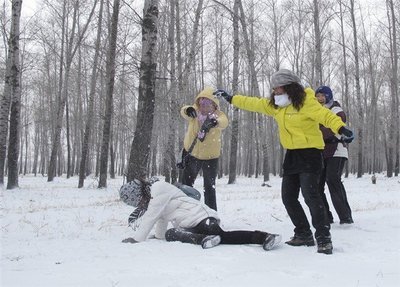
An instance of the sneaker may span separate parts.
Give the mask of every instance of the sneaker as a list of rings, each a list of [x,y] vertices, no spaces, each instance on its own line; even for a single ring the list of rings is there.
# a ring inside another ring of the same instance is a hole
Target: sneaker
[[[263,244],[263,249],[267,251],[271,250],[272,249],[278,244],[280,243],[281,239],[281,235],[277,234],[268,234]]]
[[[319,253],[328,254],[332,254],[333,247],[331,242],[326,242],[328,243],[318,243],[318,248],[317,252]]]
[[[307,237],[300,237],[295,235],[295,236],[291,238],[292,239],[286,242],[285,243],[292,246],[314,246],[315,244],[314,240],[312,235],[311,235]]]
[[[340,220],[340,224],[350,224],[354,223],[353,219],[351,218],[345,218],[347,219]]]
[[[220,244],[221,240],[221,237],[218,235],[208,235],[202,240],[201,245],[203,249],[206,249],[214,247]]]

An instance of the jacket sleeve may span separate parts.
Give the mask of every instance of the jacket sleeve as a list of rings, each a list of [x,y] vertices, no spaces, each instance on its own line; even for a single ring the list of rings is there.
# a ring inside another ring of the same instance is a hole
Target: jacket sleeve
[[[155,231],[155,237],[158,239],[165,239],[165,232],[167,231],[168,225],[168,221],[163,219],[159,219],[156,224]]]
[[[193,107],[193,108],[195,107],[190,105],[186,105],[182,107],[180,111],[181,116],[185,119],[188,120],[193,119],[190,117],[186,114],[186,109],[189,107]]]
[[[276,111],[277,110],[273,107],[269,105],[270,100],[266,98],[252,97],[240,95],[235,95],[232,99],[232,105],[240,109],[269,115],[274,115]]]
[[[226,128],[227,127],[229,122],[227,116],[221,111],[219,111],[217,121],[218,121],[218,125],[216,127],[222,130]]]
[[[307,95],[304,104],[302,108],[303,112],[309,117],[326,127],[331,129],[335,134],[338,134],[338,130],[345,125],[341,118],[335,114],[330,110],[320,105],[316,99],[313,90],[309,88],[305,89]]]

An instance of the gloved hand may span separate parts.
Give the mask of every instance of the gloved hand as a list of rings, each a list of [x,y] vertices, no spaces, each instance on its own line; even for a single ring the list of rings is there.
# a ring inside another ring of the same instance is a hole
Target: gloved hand
[[[231,104],[233,96],[227,93],[225,90],[221,89],[217,89],[213,94],[214,95],[218,98],[224,98],[227,102]]]
[[[339,130],[339,134],[342,135],[342,141],[346,143],[351,143],[354,139],[354,133],[350,130],[345,127],[341,127]]]
[[[196,118],[197,116],[196,110],[192,107],[188,107],[185,111],[185,114],[192,118]]]
[[[133,243],[131,244],[136,243],[137,243],[139,242],[134,239],[135,238],[130,237],[125,239],[124,240],[123,238],[122,243]]]
[[[215,127],[218,123],[218,121],[214,118],[207,118],[204,122],[201,128],[201,131],[207,133],[211,128]]]

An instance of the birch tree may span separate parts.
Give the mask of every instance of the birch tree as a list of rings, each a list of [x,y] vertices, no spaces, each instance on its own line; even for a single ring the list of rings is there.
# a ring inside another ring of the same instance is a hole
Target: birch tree
[[[158,8],[159,0],[145,0],[144,5],[142,25],[142,50],[140,66],[139,93],[138,106],[137,123],[131,148],[129,161],[127,178],[128,182],[136,178],[145,178],[148,173],[148,164],[150,153],[151,139],[153,127],[155,96],[155,90],[156,62],[157,42]]]
[[[12,21],[10,33],[9,44],[10,66],[9,71],[10,98],[11,99],[10,112],[10,118],[9,141],[7,160],[8,162],[8,176],[7,189],[12,189],[18,187],[18,166],[19,150],[21,122],[21,95],[20,78],[21,74],[19,45],[20,35],[20,18],[21,14],[22,0],[12,0]]]

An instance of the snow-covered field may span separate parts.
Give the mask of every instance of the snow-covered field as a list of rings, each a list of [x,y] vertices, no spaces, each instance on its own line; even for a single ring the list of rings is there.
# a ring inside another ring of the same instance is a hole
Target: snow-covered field
[[[139,244],[125,244],[120,241],[130,235],[131,230],[127,225],[127,220],[132,208],[119,201],[118,192],[123,178],[108,181],[108,188],[99,190],[95,179],[87,178],[85,188],[77,189],[77,179],[56,178],[54,182],[48,183],[47,178],[27,176],[20,179],[20,189],[9,191],[1,188],[1,286],[97,286],[154,286],[189,287],[202,286],[358,286],[399,286],[400,278],[400,179],[378,175],[377,184],[373,185],[368,174],[358,180],[352,175],[344,180],[356,224],[343,226],[338,223],[337,215],[331,229],[334,248],[334,255],[317,254],[316,247],[292,247],[282,243],[274,250],[266,252],[260,246],[252,245],[231,246],[221,245],[211,249],[204,250],[199,246],[175,242],[171,243],[154,239]],[[226,185],[227,177],[217,180],[217,202],[224,229],[257,229],[281,234],[284,242],[293,235],[293,227],[280,200],[280,179],[276,177],[269,182],[271,187],[261,186],[262,179],[240,177],[235,185]],[[201,189],[203,178],[198,178],[195,187]]]

